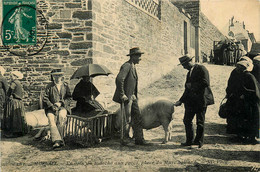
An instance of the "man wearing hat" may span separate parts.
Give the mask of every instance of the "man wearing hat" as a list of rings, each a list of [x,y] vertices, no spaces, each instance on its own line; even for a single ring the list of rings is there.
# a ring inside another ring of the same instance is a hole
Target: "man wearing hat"
[[[121,104],[121,110],[125,108],[126,120],[124,120],[123,129],[124,137],[122,141],[121,139],[121,144],[123,145],[127,144],[127,138],[129,138],[129,134],[130,122],[131,122],[134,131],[133,135],[135,139],[135,144],[140,145],[146,145],[146,144],[143,137],[143,132],[141,124],[141,119],[140,112],[138,104],[137,96],[138,90],[138,78],[135,66],[135,64],[139,64],[139,62],[141,59],[141,55],[143,54],[138,47],[135,47],[130,49],[130,53],[126,56],[130,56],[130,59],[122,65],[118,74],[116,78],[116,90],[113,97],[113,101],[114,101]]]
[[[179,106],[184,103],[185,110],[184,119],[183,121],[185,126],[186,134],[186,142],[181,144],[183,146],[198,145],[200,149],[203,145],[204,137],[204,129],[205,115],[208,105],[214,104],[214,100],[212,92],[210,88],[210,83],[208,70],[204,66],[199,64],[195,64],[192,62],[192,58],[186,55],[179,58],[180,63],[183,67],[189,71],[187,74],[185,86],[185,90],[179,101],[175,102],[175,106]],[[197,125],[196,136],[194,140],[193,125],[192,121],[196,114],[196,123]]]
[[[53,69],[51,72],[51,83],[47,85],[43,98],[43,104],[45,111],[46,114],[48,118],[51,135],[51,138],[54,144],[53,145],[53,149],[58,148],[63,146],[64,144],[63,137],[62,139],[63,130],[66,120],[66,115],[71,113],[70,105],[71,99],[72,98],[70,90],[67,83],[65,82],[64,81],[64,73],[60,70],[62,69]]]

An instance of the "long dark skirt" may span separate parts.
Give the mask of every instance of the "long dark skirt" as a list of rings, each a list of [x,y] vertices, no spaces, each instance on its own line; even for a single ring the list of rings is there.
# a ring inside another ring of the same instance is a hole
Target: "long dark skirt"
[[[239,103],[239,99],[232,107],[229,115],[227,119],[227,133],[230,134],[236,134],[243,137],[253,137],[251,138],[258,137],[259,139],[259,127],[260,129],[259,122],[259,113],[260,105],[257,103],[253,104],[248,102],[241,101],[240,105]],[[237,104],[239,105],[238,107]]]
[[[3,128],[6,134],[15,134],[21,136],[21,135],[25,135],[28,131],[27,125],[25,119],[25,115],[24,106],[22,100],[16,99],[12,99],[8,101],[7,100],[6,106],[4,112]]]
[[[98,101],[94,100],[89,100],[91,101],[84,102],[80,102],[78,101],[75,108],[72,108],[72,113],[75,115],[83,117],[89,117],[94,116],[101,112],[104,112],[105,110],[104,108]]]

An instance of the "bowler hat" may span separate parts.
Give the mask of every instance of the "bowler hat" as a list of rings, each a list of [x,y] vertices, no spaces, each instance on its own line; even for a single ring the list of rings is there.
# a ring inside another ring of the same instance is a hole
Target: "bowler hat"
[[[191,61],[192,59],[189,55],[185,55],[179,58],[180,64],[177,65],[183,65],[183,64]]]
[[[51,71],[51,75],[63,75],[64,73],[64,71],[63,73],[61,69],[54,69]]]
[[[131,48],[129,52],[130,53],[126,55],[129,56],[136,54],[144,54],[144,52],[141,52],[140,48],[138,47],[133,47],[135,48]]]

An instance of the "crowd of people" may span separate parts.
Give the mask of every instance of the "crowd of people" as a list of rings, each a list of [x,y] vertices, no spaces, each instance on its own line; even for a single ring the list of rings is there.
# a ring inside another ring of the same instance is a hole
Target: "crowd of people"
[[[229,113],[227,119],[227,133],[231,134],[235,134],[245,142],[254,144],[258,143],[256,138],[259,138],[259,115],[260,103],[259,80],[260,56],[253,57],[253,60],[243,55],[236,64],[236,68],[231,73],[226,90],[227,104],[229,108]],[[99,102],[94,99],[100,94],[91,81],[90,76],[83,76],[79,82],[75,87],[72,95],[68,85],[64,80],[64,72],[60,69],[53,69],[50,74],[51,78],[51,82],[46,86],[43,98],[43,105],[49,124],[49,130],[54,149],[64,146],[63,134],[63,129],[66,123],[66,115],[72,113],[86,118],[86,114],[91,114],[95,115],[100,112],[105,112],[105,110]],[[204,131],[205,115],[207,110],[207,106],[214,104],[214,97],[210,86],[209,73],[205,66],[193,63],[192,59],[189,55],[185,55],[179,58],[180,64],[183,68],[188,70],[185,85],[185,90],[181,97],[174,105],[177,106],[184,104],[185,111],[183,120],[186,133],[186,142],[180,144],[183,146],[197,145],[200,149],[204,143]],[[140,62],[143,53],[138,46],[130,49],[128,56],[129,60],[122,65],[115,81],[116,89],[112,100],[121,105],[121,109],[124,109],[125,119],[122,128],[123,137],[120,144],[125,145],[132,141],[129,135],[129,131],[130,125],[133,129],[133,137],[136,145],[148,145],[143,136],[143,132],[140,111],[138,103],[138,77],[135,65]],[[23,88],[19,80],[23,78],[23,74],[18,71],[11,71],[11,82],[8,87],[7,80],[3,77],[5,71],[3,67],[0,67],[0,95],[1,116],[3,116],[1,127],[4,132],[4,137],[12,137],[23,136],[28,132],[24,115],[25,114],[23,102]],[[77,102],[76,106],[71,110],[70,103],[73,98]],[[193,120],[196,115],[196,134],[194,138]],[[38,134],[39,138],[42,135]]]
[[[235,42],[237,43],[230,41],[231,42],[221,41],[215,46],[214,52],[213,63],[223,65],[235,65],[239,60],[242,56],[246,55],[246,52],[242,43],[240,42]]]

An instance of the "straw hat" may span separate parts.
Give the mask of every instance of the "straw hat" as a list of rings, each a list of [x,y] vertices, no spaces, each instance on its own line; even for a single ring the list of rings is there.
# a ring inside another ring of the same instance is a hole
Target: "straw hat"
[[[23,74],[21,72],[17,71],[12,71],[11,74],[15,75],[18,79],[22,79],[23,78]]]
[[[0,68],[0,74],[4,75],[6,71],[1,65]]]

